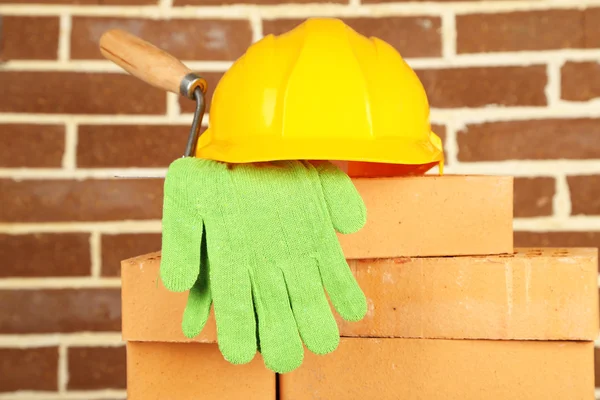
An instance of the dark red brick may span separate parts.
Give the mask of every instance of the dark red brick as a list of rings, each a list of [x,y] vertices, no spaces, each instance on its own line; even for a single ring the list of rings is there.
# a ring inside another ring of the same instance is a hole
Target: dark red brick
[[[458,151],[458,160],[466,162],[514,160],[574,159],[595,159],[600,158],[600,119],[583,119],[558,119],[511,121],[492,122],[468,125],[457,133]]]
[[[161,250],[161,233],[153,234],[130,234],[108,235],[103,235],[101,239],[102,247],[102,276],[120,276],[121,270],[120,264],[122,260],[141,255]]]
[[[38,168],[44,168],[61,167],[64,150],[65,140],[65,130],[63,125],[12,124],[0,124],[0,142],[3,144],[0,147],[0,167],[5,168],[17,168],[21,167]]]
[[[359,33],[368,37],[376,37],[387,42],[398,50],[403,57],[434,57],[441,56],[441,19],[437,17],[418,16],[412,17],[388,17],[366,18],[340,18]],[[304,19],[280,19],[276,20],[263,20],[263,35],[272,34],[279,35],[292,29],[304,21]]]
[[[77,152],[77,166],[81,168],[158,167],[165,167],[184,154],[190,127],[189,125],[184,126],[164,125],[160,126],[142,125],[85,125],[79,127],[79,136]]]
[[[566,62],[561,69],[561,98],[565,100],[582,102],[600,98],[600,62]]]
[[[115,179],[63,180],[31,180],[15,181],[7,179],[0,180],[0,191],[6,199],[0,209],[0,222],[48,222],[71,221],[107,221],[161,219],[162,213],[163,179],[154,178],[140,179],[119,178]]]
[[[570,191],[572,210],[572,215],[600,215],[600,175],[582,175],[580,176],[571,176],[567,177],[568,184]]]
[[[600,24],[597,22],[600,21],[600,8],[589,8],[584,11],[584,24],[585,48],[600,48]]]
[[[134,77],[125,74],[97,73],[19,71],[0,71],[0,87],[2,87],[2,96],[0,96],[0,112],[44,113],[103,114],[164,114],[166,110],[166,92],[150,86]]]
[[[67,386],[69,390],[93,390],[116,389],[126,389],[126,349],[123,345],[116,347],[72,347],[68,349],[69,382]]]
[[[90,331],[101,332],[118,332],[121,328],[121,298],[120,289],[76,288],[78,289],[10,290],[0,290],[0,321],[0,334],[16,334],[69,333]]]
[[[20,60],[33,59],[48,60],[57,59],[59,34],[60,25],[58,17],[1,16],[0,19],[0,59],[5,60]]]
[[[522,67],[486,67],[435,69],[418,70],[416,71],[423,84],[428,95],[430,105],[435,108],[481,107],[493,105],[506,106],[543,106],[547,104],[545,89],[547,82],[546,67],[541,65]]]
[[[33,391],[58,391],[58,361],[59,355],[57,347],[37,347],[35,348],[0,348],[0,392]]]
[[[553,198],[555,194],[555,182],[554,178],[538,177],[536,178],[515,178],[514,183],[514,215],[516,218],[548,216],[553,214]]]
[[[76,59],[98,59],[103,58],[99,50],[99,40],[103,33],[114,28],[119,28],[127,31],[163,49],[179,59],[186,60],[233,60],[241,56],[246,49],[252,42],[252,31],[248,20],[233,20],[219,19],[215,20],[195,19],[175,19],[165,20],[93,17],[74,17],[71,38],[71,58]]]
[[[456,16],[457,42],[457,53],[500,52],[561,49],[568,48],[585,48],[585,36],[582,11],[574,9],[560,9],[558,10],[549,10],[518,12],[471,14]]]
[[[3,262],[3,266],[0,270],[0,277],[24,277],[83,276],[90,275],[91,263],[89,235],[82,233],[62,233],[60,234],[28,234],[14,235],[0,234],[0,258]]]

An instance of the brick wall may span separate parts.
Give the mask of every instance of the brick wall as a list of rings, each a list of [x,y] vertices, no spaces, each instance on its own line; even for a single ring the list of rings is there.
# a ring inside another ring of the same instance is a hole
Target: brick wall
[[[182,153],[194,104],[140,83],[100,57],[97,40],[106,29],[120,26],[161,46],[207,76],[212,89],[222,73],[245,48],[264,34],[286,31],[303,18],[313,16],[339,16],[364,34],[379,36],[397,47],[419,74],[428,92],[436,130],[445,140],[449,173],[509,174],[516,176],[515,190],[516,246],[600,246],[600,0],[411,1],[395,0],[339,0],[329,4],[295,0],[283,5],[271,0],[0,0],[1,30],[0,107],[0,194],[0,260],[0,399],[125,399],[125,354],[120,338],[119,260],[160,249],[162,181],[167,164]]]

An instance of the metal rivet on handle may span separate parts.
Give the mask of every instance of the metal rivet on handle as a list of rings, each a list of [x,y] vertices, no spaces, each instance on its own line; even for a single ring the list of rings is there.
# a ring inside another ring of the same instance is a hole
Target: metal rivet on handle
[[[195,97],[195,89],[200,88],[204,94],[207,90],[207,83],[205,79],[198,75],[194,73],[189,73],[183,77],[180,84],[180,94],[185,97],[194,101]]]

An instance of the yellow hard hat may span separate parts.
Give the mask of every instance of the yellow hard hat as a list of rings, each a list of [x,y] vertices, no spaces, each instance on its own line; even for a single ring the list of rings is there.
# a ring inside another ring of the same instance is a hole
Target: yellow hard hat
[[[438,162],[443,167],[443,152],[441,139],[431,131],[429,119],[429,105],[423,86],[415,73],[392,46],[377,38],[367,38],[337,19],[320,18],[307,20],[292,30],[279,36],[269,35],[252,45],[243,56],[236,61],[219,82],[214,91],[209,118],[209,127],[199,139],[196,152],[198,157],[234,163],[266,161],[288,159],[356,161],[399,164],[425,164]]]

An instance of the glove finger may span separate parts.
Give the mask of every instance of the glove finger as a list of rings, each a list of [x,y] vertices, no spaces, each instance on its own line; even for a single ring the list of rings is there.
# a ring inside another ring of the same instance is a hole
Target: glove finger
[[[304,351],[290,304],[285,280],[282,272],[273,268],[257,268],[253,277],[253,291],[258,319],[258,327],[261,352],[265,365],[271,370],[278,373],[288,373],[301,365]]]
[[[250,362],[254,357],[257,351],[256,324],[250,279],[245,270],[229,263],[219,264],[213,261],[210,276],[214,310],[218,335],[218,345],[225,359],[234,364],[244,364]]]
[[[200,334],[204,327],[209,317],[212,300],[210,293],[202,284],[197,283],[190,290],[186,307],[184,311],[182,323],[182,328],[184,335],[188,338],[193,338]]]
[[[344,319],[348,321],[359,321],[366,315],[367,309],[367,303],[366,298],[362,290],[358,284],[345,258],[336,236],[334,232],[323,238],[324,249],[321,253],[321,257],[319,263],[319,267],[323,284],[335,309],[340,315]]]
[[[201,244],[203,233],[202,223],[200,220],[194,227],[189,226],[185,227],[167,222],[163,224],[160,275],[163,284],[168,290],[176,292],[182,292],[190,289],[198,278],[200,272],[201,264],[200,260],[201,256]]]
[[[314,259],[299,260],[300,265],[286,266],[283,269],[293,312],[302,340],[308,349],[314,353],[322,355],[329,353],[336,349],[339,343],[339,330],[323,288],[318,265]]]
[[[191,183],[198,165],[185,158],[172,163],[167,174],[164,185],[164,191],[162,225],[162,244],[160,274],[161,279],[165,287],[169,290],[177,292],[182,292],[190,289],[198,278],[201,260],[201,245],[203,234],[203,224],[194,201],[193,187],[197,186]]]
[[[199,334],[204,328],[209,316],[212,300],[210,287],[209,272],[210,266],[206,254],[206,250],[205,241],[203,241],[203,252],[202,263],[203,267],[196,282],[189,292],[186,307],[183,314],[182,325],[182,330],[185,336],[189,338],[193,338]]]
[[[366,207],[359,193],[355,187],[351,179],[340,169],[329,162],[324,162],[319,164],[315,167],[319,174],[321,186],[325,199],[326,204],[334,227],[337,231],[343,234],[353,233],[359,230],[365,225],[367,216]]]

